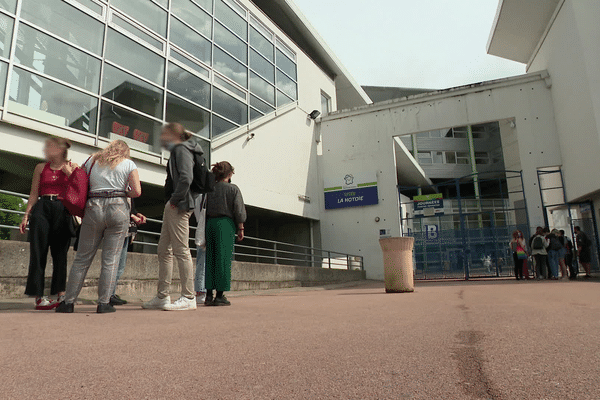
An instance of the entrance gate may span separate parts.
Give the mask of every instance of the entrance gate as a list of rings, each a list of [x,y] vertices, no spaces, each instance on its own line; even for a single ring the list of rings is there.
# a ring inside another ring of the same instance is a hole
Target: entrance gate
[[[502,171],[500,172],[480,173],[425,187],[399,187],[401,198],[402,231],[404,236],[412,236],[415,240],[414,255],[415,279],[442,279],[447,278],[466,279],[482,277],[505,277],[514,275],[513,259],[509,244],[514,230],[521,230],[527,239],[529,235],[529,223],[523,187],[522,173],[518,171]],[[421,202],[441,195],[443,199],[427,202],[425,208]],[[432,193],[438,196],[416,195],[422,193]]]

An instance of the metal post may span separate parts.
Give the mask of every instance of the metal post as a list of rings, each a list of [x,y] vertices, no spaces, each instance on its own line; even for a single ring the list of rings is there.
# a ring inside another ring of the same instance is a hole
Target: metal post
[[[331,269],[331,253],[332,252],[328,251],[328,261],[329,269]]]
[[[350,270],[351,270],[350,259],[350,255],[348,255],[346,256],[347,260],[347,269]]]
[[[460,180],[455,178],[455,182],[457,193],[457,197],[459,212],[460,225],[463,251],[462,250],[463,258],[463,265],[465,276],[465,280],[469,280],[469,267],[467,259],[467,249],[466,230],[463,212],[462,209],[462,202],[460,190]]]
[[[277,243],[274,243],[274,264],[278,264],[277,251]]]

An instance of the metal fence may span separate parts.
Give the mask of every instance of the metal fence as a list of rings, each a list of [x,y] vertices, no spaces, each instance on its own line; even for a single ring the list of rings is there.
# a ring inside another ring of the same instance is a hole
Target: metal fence
[[[290,243],[246,236],[242,242],[236,243],[233,258],[236,261],[298,266],[317,267],[335,269],[364,270],[363,257],[359,256]],[[133,243],[133,252],[146,253],[155,253],[158,243],[162,221],[157,219],[148,218],[146,228],[138,230],[137,236]],[[190,227],[190,246],[193,252],[196,252],[195,241],[195,235],[196,227]],[[0,190],[0,194],[18,197],[27,200],[27,195],[4,190]],[[0,212],[19,215],[24,215],[24,212],[0,208]],[[19,226],[0,224],[0,229],[18,230]]]

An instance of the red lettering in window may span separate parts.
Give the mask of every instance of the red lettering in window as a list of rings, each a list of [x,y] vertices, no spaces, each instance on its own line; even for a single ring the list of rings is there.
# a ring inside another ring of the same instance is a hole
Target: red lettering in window
[[[149,134],[145,132],[135,129],[133,133],[133,136],[135,140],[145,143],[147,143],[149,138]]]
[[[128,134],[130,127],[119,123],[115,121],[112,125],[112,132],[119,135],[124,136],[126,136]]]

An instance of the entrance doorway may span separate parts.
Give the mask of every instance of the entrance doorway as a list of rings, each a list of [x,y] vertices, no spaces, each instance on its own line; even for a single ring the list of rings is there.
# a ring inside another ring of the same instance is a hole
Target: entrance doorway
[[[509,245],[514,230],[521,230],[525,237],[529,237],[529,221],[523,187],[522,173],[518,171],[499,171],[473,174],[446,182],[425,187],[399,187],[401,200],[402,230],[404,236],[412,236],[415,240],[415,279],[466,279],[482,277],[505,277],[512,276],[514,271],[511,251]],[[478,189],[472,190],[475,185]]]

